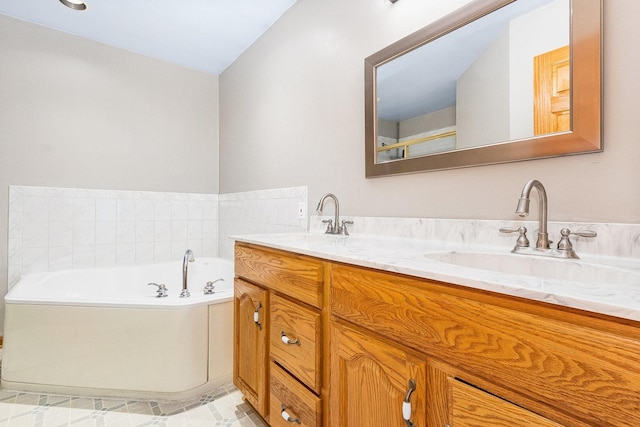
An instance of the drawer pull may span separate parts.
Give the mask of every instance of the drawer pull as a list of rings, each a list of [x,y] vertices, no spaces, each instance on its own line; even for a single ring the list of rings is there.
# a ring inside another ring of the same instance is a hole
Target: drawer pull
[[[257,308],[254,311],[253,317],[254,323],[258,326],[261,331],[262,329],[262,325],[259,321],[259,312],[258,312],[262,307],[261,301],[260,301]]]
[[[301,346],[299,339],[292,340],[286,335],[284,331],[281,331],[281,339],[284,344],[291,345],[296,345]]]
[[[293,423],[301,424],[301,420],[298,418],[292,418],[286,410],[286,407],[283,403],[281,406],[282,410],[281,411],[281,415],[284,420],[288,422]]]
[[[412,410],[410,399],[411,395],[416,389],[416,384],[414,379],[410,379],[408,382],[408,389],[402,404],[402,410],[403,418],[405,422],[408,427],[415,427],[411,420]]]

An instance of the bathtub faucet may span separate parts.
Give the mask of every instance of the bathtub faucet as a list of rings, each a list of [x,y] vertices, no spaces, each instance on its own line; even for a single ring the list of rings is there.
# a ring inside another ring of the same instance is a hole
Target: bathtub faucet
[[[195,260],[192,250],[187,249],[184,255],[183,262],[183,285],[180,297],[190,297],[190,293],[187,286],[188,278],[188,262],[194,262]]]

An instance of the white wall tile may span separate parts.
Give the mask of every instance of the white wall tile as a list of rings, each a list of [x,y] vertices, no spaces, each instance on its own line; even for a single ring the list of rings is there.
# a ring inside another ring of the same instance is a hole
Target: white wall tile
[[[154,219],[157,221],[164,221],[171,220],[172,216],[171,214],[172,208],[171,201],[163,199],[161,200],[156,200],[154,207]]]
[[[105,198],[96,199],[96,221],[117,221],[117,200]]]
[[[72,250],[72,246],[67,246],[49,247],[49,271],[56,271],[68,269],[71,269],[73,265]]]
[[[171,240],[166,241],[156,241],[154,245],[154,262],[158,263],[172,261],[171,254]]]
[[[154,242],[148,243],[136,243],[136,251],[135,260],[136,264],[150,264],[154,262]]]
[[[172,206],[171,219],[175,221],[176,220],[188,220],[188,207],[186,201],[172,201]]]
[[[47,199],[43,197],[25,196],[23,199],[23,220],[27,222],[39,222],[48,220],[48,206]]]
[[[203,203],[203,220],[217,220],[218,218],[218,202],[216,201],[206,201],[204,202]]]
[[[23,221],[21,213],[15,212],[9,212],[8,229],[8,239],[18,239],[22,240],[23,229],[22,225]]]
[[[48,244],[50,247],[61,246],[71,246],[73,242],[73,223],[70,221],[49,221],[49,231]]]
[[[96,230],[95,232],[96,224],[94,221],[73,221],[73,246],[79,246],[96,245]]]
[[[49,221],[72,221],[74,209],[73,202],[72,198],[58,196],[49,199]]]
[[[95,199],[91,198],[77,198],[73,200],[73,221],[95,221],[96,216],[95,203]]]
[[[155,238],[154,231],[154,222],[145,220],[139,220],[135,222],[135,226],[136,242],[145,243],[153,242]]]
[[[172,240],[182,241],[186,241],[188,238],[188,220],[183,220],[179,221],[174,219],[172,222]]]
[[[218,235],[218,222],[214,220],[206,220],[202,222],[202,239],[217,239]]]
[[[117,221],[134,221],[136,218],[136,205],[135,200],[131,199],[119,198],[117,201]]]
[[[114,244],[117,242],[116,235],[117,223],[114,219],[113,221],[97,221],[95,228],[96,235],[95,237],[97,245]]]
[[[72,258],[73,269],[95,268],[95,261],[96,247],[93,243],[89,245],[74,245],[72,249],[73,253]]]
[[[201,221],[203,218],[203,205],[201,201],[188,201],[187,206],[188,220],[196,220]]]
[[[116,244],[97,244],[96,247],[95,259],[95,263],[96,267],[110,267],[116,265]]]
[[[22,257],[23,243],[22,239],[8,239],[8,265],[22,265]]]
[[[167,220],[156,220],[154,223],[154,242],[162,242],[171,241],[172,235],[172,225],[171,221]]]
[[[201,240],[203,237],[203,224],[201,220],[188,220],[188,234],[187,236],[188,240]]]
[[[136,202],[136,221],[151,221],[154,219],[155,209],[154,200],[148,199],[137,199]]]
[[[49,266],[48,249],[47,247],[25,247],[23,250],[22,273],[24,274],[46,272]]]
[[[23,221],[23,234],[22,232],[23,247],[48,247],[48,235],[49,225],[47,221]]]
[[[131,265],[135,264],[135,243],[122,243],[118,242],[116,245],[116,265],[124,266]]]
[[[132,220],[133,221],[126,221],[118,220],[116,227],[116,243],[134,243],[136,237],[135,226],[136,222]]]

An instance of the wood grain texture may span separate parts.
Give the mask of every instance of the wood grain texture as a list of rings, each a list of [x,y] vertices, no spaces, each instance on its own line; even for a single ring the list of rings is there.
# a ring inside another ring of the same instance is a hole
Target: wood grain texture
[[[414,379],[417,386],[410,399],[413,409],[411,418],[416,426],[426,426],[426,398],[427,380],[425,360],[400,346],[393,346],[361,334],[343,324],[331,323],[331,340],[332,344],[330,382],[329,425],[333,427],[369,427],[373,426],[398,427],[406,427],[402,414],[402,403],[407,392],[409,379]]]
[[[547,419],[525,409],[478,389],[454,379],[450,379],[452,416],[450,427],[529,427],[533,426],[540,427],[562,427],[562,425]]]
[[[264,248],[242,243],[235,243],[235,275],[301,301],[317,308],[322,308],[323,272],[323,265],[320,260],[271,249]]]
[[[305,308],[296,303],[273,294],[270,303],[270,323],[271,327],[270,350],[271,358],[277,362],[318,394],[320,392],[321,380],[322,333],[321,326],[321,316],[319,311]],[[299,344],[285,344],[281,338],[283,332],[290,340],[297,340]]]
[[[269,334],[269,321],[268,317],[269,303],[269,296],[266,290],[239,279],[235,279],[234,284],[234,356],[233,377],[234,383],[243,394],[245,398],[263,418],[268,419],[268,357],[267,346]],[[254,311],[261,305],[259,312],[262,329],[254,323]]]
[[[308,390],[275,363],[271,361],[270,398],[271,427],[289,427],[293,426],[312,427],[320,427],[322,420],[322,403],[320,399]],[[301,423],[287,422],[281,415],[283,403],[287,411],[291,418],[299,418]]]
[[[491,297],[483,294],[480,302],[470,298],[471,292],[456,293],[454,286],[450,292],[442,292],[444,286],[432,285],[429,281],[342,265],[333,265],[330,298],[332,314],[453,365],[463,373],[483,378],[487,384],[498,384],[497,390],[511,390],[513,396],[521,395],[544,404],[549,408],[557,408],[573,417],[593,425],[640,426],[640,342],[635,335],[627,336],[610,332],[614,325],[603,330],[580,326],[580,315],[569,313],[570,321],[545,317],[535,303],[528,307],[520,300],[517,311],[491,303]],[[584,324],[594,323],[585,317]]]

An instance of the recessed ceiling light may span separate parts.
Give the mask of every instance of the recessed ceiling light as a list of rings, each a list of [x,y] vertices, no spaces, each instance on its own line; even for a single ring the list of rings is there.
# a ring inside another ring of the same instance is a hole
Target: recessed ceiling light
[[[77,10],[85,10],[87,7],[85,3],[83,1],[79,0],[60,0],[61,3],[66,6],[72,9]]]

